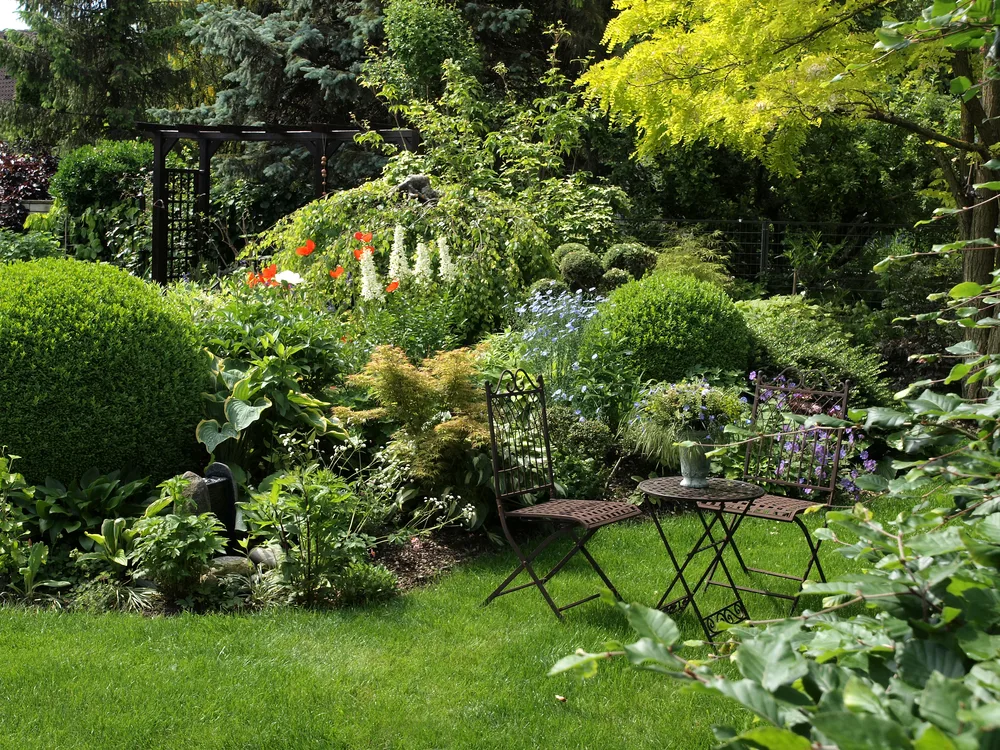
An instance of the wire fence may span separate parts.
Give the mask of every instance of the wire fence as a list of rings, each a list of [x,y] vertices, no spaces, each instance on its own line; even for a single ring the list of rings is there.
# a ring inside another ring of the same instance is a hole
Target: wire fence
[[[918,227],[867,222],[802,222],[753,219],[675,219],[652,222],[642,228],[643,239],[651,245],[670,246],[678,231],[693,231],[712,234],[714,244],[728,259],[728,268],[735,278],[759,285],[773,294],[793,294],[805,291],[836,290],[842,297],[870,303],[877,301],[884,292],[872,267],[887,255],[929,248],[933,244],[953,240],[954,226],[938,224]]]

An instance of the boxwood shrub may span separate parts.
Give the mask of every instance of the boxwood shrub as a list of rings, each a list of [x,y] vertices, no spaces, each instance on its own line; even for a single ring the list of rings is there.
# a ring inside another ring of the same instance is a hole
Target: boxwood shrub
[[[624,285],[613,292],[599,307],[598,315],[591,320],[584,333],[580,357],[586,359],[597,357],[607,366],[647,379],[670,381],[680,380],[693,368],[700,366],[743,372],[749,363],[750,337],[739,311],[727,295],[716,286],[688,277],[656,274]]]
[[[588,290],[597,287],[601,280],[604,270],[597,255],[588,251],[573,251],[564,256],[559,265],[560,274],[572,290],[581,289]]]
[[[190,458],[198,455],[194,432],[200,416],[200,394],[206,387],[209,359],[197,344],[193,323],[179,308],[166,300],[158,288],[110,266],[54,258],[0,266],[0,338],[5,352],[0,361],[0,444],[22,457],[17,466],[29,481],[40,482],[50,476],[67,483],[93,467],[105,472],[119,469],[151,476],[154,482],[191,466]]]
[[[834,383],[847,379],[856,385],[857,395],[854,405],[889,403],[892,394],[882,376],[883,362],[877,353],[855,343],[834,318],[819,307],[809,304],[799,297],[781,296],[763,300],[736,302],[752,335],[754,365],[772,376],[789,367],[818,370]]]

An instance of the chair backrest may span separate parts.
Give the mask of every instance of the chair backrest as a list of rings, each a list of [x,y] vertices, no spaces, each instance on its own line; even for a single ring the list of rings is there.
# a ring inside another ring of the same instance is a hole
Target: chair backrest
[[[487,409],[490,432],[494,487],[500,513],[504,512],[503,501],[538,492],[552,492],[554,488],[543,378],[539,375],[535,380],[523,370],[504,371],[495,385],[486,383]]]
[[[755,437],[746,444],[744,478],[755,483],[780,487],[783,494],[800,495],[824,504],[832,504],[835,496],[841,459],[844,455],[844,427],[805,427],[788,420],[783,414],[790,413],[807,417],[823,415],[846,419],[850,386],[848,381],[832,386],[821,373],[787,370],[770,379],[757,377],[752,414]]]

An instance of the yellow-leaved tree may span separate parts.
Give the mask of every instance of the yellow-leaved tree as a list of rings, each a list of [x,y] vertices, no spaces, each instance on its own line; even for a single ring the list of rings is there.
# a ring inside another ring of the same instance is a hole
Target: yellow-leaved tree
[[[964,248],[964,281],[987,286],[998,263],[996,244],[1000,179],[1000,161],[993,158],[1000,149],[1000,4],[995,0],[937,1],[921,10],[916,3],[868,0],[614,0],[618,15],[609,23],[605,38],[611,57],[595,65],[582,77],[589,93],[615,120],[638,127],[640,156],[666,151],[683,140],[703,138],[760,159],[774,172],[795,173],[797,155],[809,129],[830,118],[874,120],[909,132],[932,148],[954,204],[938,210],[957,214],[960,239],[984,238],[988,241]],[[1000,328],[969,328],[969,335],[982,352],[1000,352]],[[978,317],[994,315],[985,296]]]

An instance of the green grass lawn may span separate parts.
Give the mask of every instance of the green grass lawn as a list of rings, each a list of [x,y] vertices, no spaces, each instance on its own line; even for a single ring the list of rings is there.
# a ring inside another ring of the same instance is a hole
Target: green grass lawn
[[[598,601],[570,610],[564,623],[555,620],[537,592],[530,589],[503,597],[484,609],[480,602],[514,565],[514,556],[505,550],[467,563],[427,588],[413,591],[382,607],[326,612],[281,611],[245,616],[186,616],[153,618],[113,614],[102,616],[0,609],[0,747],[7,748],[535,748],[711,748],[713,723],[747,724],[750,715],[720,696],[690,693],[669,679],[609,662],[596,678],[583,682],[572,676],[546,677],[552,663],[579,647],[594,648],[610,638],[630,639],[630,631],[612,607]],[[604,529],[590,547],[627,600],[654,604],[668,576],[668,561],[649,521]],[[748,521],[742,547],[749,557],[769,568],[805,560],[797,528]],[[552,593],[564,603],[596,590],[599,582],[581,557],[552,582]],[[665,519],[665,529],[680,550],[690,543],[699,526],[693,515]],[[753,617],[776,617],[786,604],[748,594],[747,604]],[[702,637],[690,611],[679,619],[686,638]],[[848,563],[831,551],[824,554],[828,574],[844,570]],[[875,508],[881,517],[894,517],[901,505],[884,501]]]

